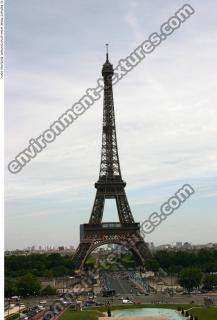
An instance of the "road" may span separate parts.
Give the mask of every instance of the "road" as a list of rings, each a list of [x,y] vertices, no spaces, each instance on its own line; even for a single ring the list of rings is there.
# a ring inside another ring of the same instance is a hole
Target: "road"
[[[128,280],[123,276],[117,274],[111,275],[113,274],[107,274],[107,278],[108,278],[112,289],[116,291],[116,294],[128,294],[133,293],[131,294],[136,294],[139,290],[135,288],[135,287],[132,283],[132,282]]]
[[[127,279],[126,274],[122,273],[110,272],[112,273],[105,273],[108,280],[110,288],[116,291],[116,296],[111,298],[106,298],[101,295],[97,295],[97,302],[108,304],[108,300],[112,304],[121,304],[122,296],[125,300],[127,297],[132,301],[139,304],[144,303],[152,304],[153,303],[162,303],[183,304],[190,304],[193,300],[194,304],[204,304],[204,298],[212,295],[206,294],[195,294],[190,296],[188,295],[176,294],[172,296],[168,294],[162,293],[151,293],[148,295],[142,294],[140,288],[135,286],[131,281]],[[211,297],[216,305],[217,303],[217,294]]]

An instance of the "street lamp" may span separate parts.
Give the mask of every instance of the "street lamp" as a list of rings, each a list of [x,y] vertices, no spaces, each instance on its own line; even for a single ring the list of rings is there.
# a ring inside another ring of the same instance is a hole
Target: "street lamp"
[[[20,320],[20,307],[21,301],[20,300],[22,299],[19,299],[19,320]]]
[[[8,315],[9,317],[10,309],[10,303],[11,301],[9,297],[9,301],[8,299],[9,303],[8,310]]]
[[[29,301],[28,298],[29,300],[29,295],[31,294],[27,293],[26,296],[27,294],[27,310],[29,310]]]

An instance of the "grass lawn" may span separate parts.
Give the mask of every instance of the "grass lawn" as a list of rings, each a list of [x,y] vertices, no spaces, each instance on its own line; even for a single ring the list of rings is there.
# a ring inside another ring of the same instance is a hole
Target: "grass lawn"
[[[97,308],[97,310],[87,310],[80,312],[76,312],[71,310],[67,310],[60,318],[60,320],[98,320],[98,317],[103,316],[105,315],[101,312],[105,312],[107,311],[107,307],[105,306]],[[176,311],[178,307],[184,308],[185,310],[189,309],[193,306],[192,305],[173,304],[156,305],[152,304],[147,304],[143,305],[139,304],[140,305],[126,305],[112,306],[111,309],[114,310],[132,308],[159,308],[176,309]],[[203,307],[195,308],[198,306],[194,306],[194,309],[190,310],[189,313],[191,313],[195,316],[198,316],[198,320],[217,320],[217,307],[211,307],[207,308]]]
[[[203,308],[193,309],[188,312],[191,313],[195,316],[197,316],[199,320],[217,320],[217,307],[201,307]]]
[[[103,316],[104,316],[104,314],[98,311],[94,310],[87,310],[80,312],[67,310],[67,311],[63,312],[65,313],[60,317],[60,320],[94,320],[98,320],[98,317]]]

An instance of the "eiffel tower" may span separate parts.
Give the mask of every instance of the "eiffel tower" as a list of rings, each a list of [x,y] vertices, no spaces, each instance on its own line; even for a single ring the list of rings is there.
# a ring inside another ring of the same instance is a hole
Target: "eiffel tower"
[[[103,124],[102,133],[102,139],[101,160],[99,178],[95,184],[96,192],[95,200],[90,218],[89,223],[80,225],[80,243],[73,258],[73,268],[76,270],[82,270],[86,259],[94,249],[102,245],[110,243],[120,244],[131,251],[141,266],[144,265],[145,260],[151,257],[148,247],[140,233],[140,224],[135,222],[129,205],[125,191],[126,182],[122,178],[119,160],[117,143],[114,108],[112,82],[112,77],[114,73],[113,66],[109,61],[108,52],[108,44],[107,46],[106,61],[103,66],[102,71],[104,82]],[[115,199],[119,218],[119,222],[102,223],[104,207],[106,199]]]

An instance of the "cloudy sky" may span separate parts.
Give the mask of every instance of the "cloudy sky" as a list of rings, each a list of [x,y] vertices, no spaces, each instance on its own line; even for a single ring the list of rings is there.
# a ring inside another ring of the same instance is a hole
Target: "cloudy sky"
[[[216,66],[217,48],[217,5],[215,1],[191,0],[190,4],[195,10],[195,14],[190,18],[114,88],[114,96],[119,152],[123,178],[128,182],[126,190],[135,220],[142,222],[154,211],[159,212],[160,205],[176,192],[183,184],[188,183],[194,187],[196,193],[177,211],[159,226],[147,239],[158,244],[185,241],[196,243],[216,242],[217,208],[217,92],[216,88],[217,78]],[[6,2],[6,164],[27,146],[30,139],[38,136],[69,107],[80,98],[88,87],[94,87],[105,59],[105,42],[110,43],[110,59],[114,66],[154,32],[159,31],[160,25],[175,13],[186,2],[171,0],[166,1],[158,0],[83,1],[63,0],[21,0]],[[21,248],[33,245],[77,245],[79,240],[79,224],[88,222],[95,195],[94,183],[98,177],[100,158],[102,115],[102,100],[100,100],[32,161],[19,174],[13,175],[6,170],[5,229],[5,249]],[[117,214],[113,203],[106,203],[104,221],[117,221]]]

